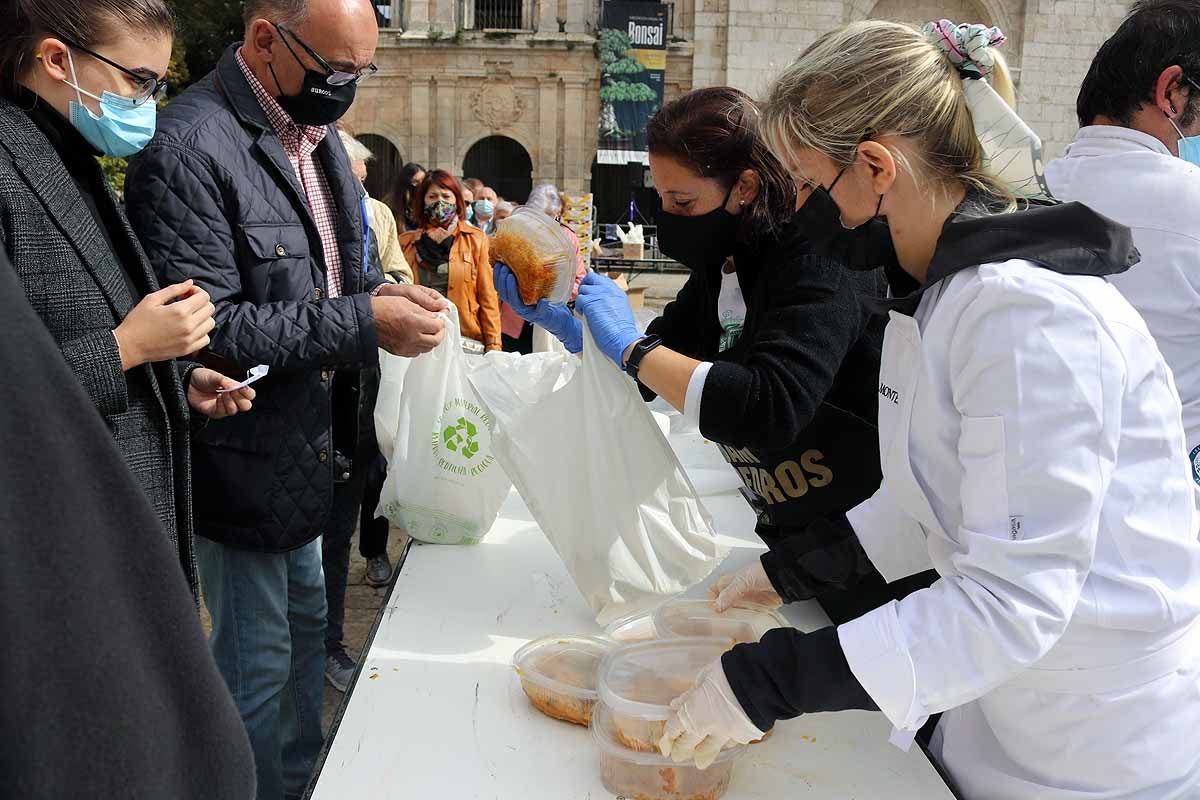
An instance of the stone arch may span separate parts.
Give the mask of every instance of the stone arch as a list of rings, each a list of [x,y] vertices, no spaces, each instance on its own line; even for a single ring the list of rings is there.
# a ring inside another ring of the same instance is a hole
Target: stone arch
[[[366,132],[358,136],[359,141],[373,152],[373,159],[368,163],[367,176],[365,183],[366,190],[372,198],[383,199],[393,191],[395,182],[405,162],[401,151],[388,137],[375,133]]]
[[[875,18],[887,19],[918,24],[942,17],[953,18],[956,13],[965,17],[976,16],[970,20],[997,26],[1015,39],[1018,33],[1012,16],[1005,6],[1003,0],[917,0],[853,0],[847,4],[846,21],[852,22]],[[976,13],[963,15],[960,11],[964,6]],[[967,19],[954,19],[955,22],[963,22]]]
[[[515,137],[507,135],[492,134],[480,137],[467,148],[463,157],[462,170],[463,177],[477,177],[503,197],[516,202],[525,202],[533,183],[533,162],[529,148]]]

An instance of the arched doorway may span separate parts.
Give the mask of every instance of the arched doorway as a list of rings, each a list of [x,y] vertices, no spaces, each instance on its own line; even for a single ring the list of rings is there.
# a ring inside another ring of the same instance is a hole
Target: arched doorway
[[[870,18],[903,22],[918,28],[932,20],[949,19],[957,23],[977,23],[987,25],[995,24],[982,5],[974,0],[879,0],[870,13]]]
[[[503,136],[493,135],[484,138],[474,144],[467,152],[463,164],[463,178],[477,178],[496,191],[499,196],[511,201],[524,203],[532,188],[532,161],[526,149],[516,140]]]
[[[374,134],[363,134],[358,137],[359,141],[371,151],[374,157],[368,164],[367,178],[365,182],[366,189],[371,197],[382,200],[390,193],[404,163],[401,153],[389,140],[382,136]]]

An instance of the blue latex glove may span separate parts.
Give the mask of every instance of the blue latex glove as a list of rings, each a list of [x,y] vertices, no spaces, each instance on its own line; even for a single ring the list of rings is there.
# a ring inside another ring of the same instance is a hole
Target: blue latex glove
[[[565,305],[554,305],[542,298],[535,306],[525,304],[521,299],[516,278],[507,265],[498,261],[494,266],[494,284],[500,299],[510,306],[521,318],[546,330],[559,339],[567,350],[572,353],[579,353],[582,349],[582,324]]]
[[[619,369],[624,369],[623,354],[630,345],[644,337],[637,328],[626,292],[617,286],[613,280],[596,273],[589,273],[582,282],[575,308],[582,314],[595,341],[603,353],[616,363]]]

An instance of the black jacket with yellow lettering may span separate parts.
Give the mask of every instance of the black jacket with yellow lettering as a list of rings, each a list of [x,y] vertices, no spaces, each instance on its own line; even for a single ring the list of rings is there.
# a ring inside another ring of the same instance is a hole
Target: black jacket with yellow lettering
[[[744,493],[759,513],[758,533],[770,546],[784,550],[789,564],[806,563],[810,589],[836,621],[854,617],[893,598],[858,546],[843,514],[872,495],[881,481],[876,421],[879,366],[884,320],[869,313],[860,298],[886,294],[887,282],[882,271],[855,272],[816,254],[792,224],[777,237],[738,248],[733,257],[748,312],[738,342],[722,353],[717,307],[722,278],[720,266],[694,271],[677,297],[649,327],[670,349],[713,364],[705,383],[700,408],[700,431],[716,443],[747,485]],[[855,583],[853,596],[839,589]],[[643,397],[653,399],[653,392],[642,386]]]

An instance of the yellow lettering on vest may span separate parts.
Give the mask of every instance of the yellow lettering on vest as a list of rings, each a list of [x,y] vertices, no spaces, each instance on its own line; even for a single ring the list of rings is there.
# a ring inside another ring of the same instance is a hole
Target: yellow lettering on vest
[[[771,503],[782,502],[786,502],[786,496],[779,488],[771,474],[764,470],[758,470],[760,479],[762,483],[762,490],[760,494]]]
[[[825,456],[818,450],[808,450],[801,456],[801,464],[806,472],[812,476],[810,482],[813,487],[821,488],[833,482],[833,473],[829,468],[819,463]]]
[[[787,461],[778,465],[775,471],[775,477],[785,493],[790,497],[797,498],[804,496],[810,488],[799,466],[795,461]]]

